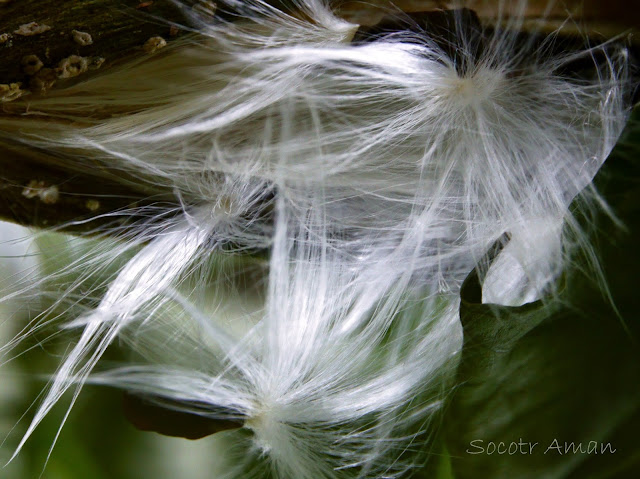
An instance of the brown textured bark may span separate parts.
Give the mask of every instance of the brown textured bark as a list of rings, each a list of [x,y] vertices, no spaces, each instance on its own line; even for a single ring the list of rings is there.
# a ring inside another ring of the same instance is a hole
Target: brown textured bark
[[[11,0],[3,5],[0,1],[0,35],[5,34],[11,37],[0,44],[0,83],[29,82],[29,77],[24,72],[22,60],[26,55],[37,55],[46,67],[54,68],[64,59],[72,55],[95,58],[105,58],[102,68],[137,54],[144,54],[143,46],[149,38],[159,36],[168,41],[176,37],[170,35],[170,22],[185,22],[181,11],[169,0],[158,0],[143,2],[132,0]],[[32,22],[51,27],[42,33],[25,36],[15,32]],[[84,45],[74,38],[74,31],[88,33],[93,43]]]
[[[0,97],[10,89],[20,90],[22,94],[37,95],[43,87],[39,80],[48,81],[40,73],[48,71],[56,85],[45,85],[44,89],[80,81],[133,57],[150,54],[145,45],[150,38],[160,37],[169,42],[180,37],[180,31],[171,27],[171,22],[184,23],[183,13],[169,0],[140,1],[133,0],[0,0]],[[160,198],[142,184],[111,177],[97,166],[93,175],[87,173],[91,168],[84,168],[82,175],[49,152],[38,150],[26,151],[20,144],[4,141],[0,142],[0,219],[41,228],[63,227],[66,232],[89,233],[101,230],[104,226],[121,231],[141,218],[119,215],[119,211],[131,206],[149,206],[161,203],[172,207],[170,195]],[[75,55],[87,59],[87,70],[72,78],[59,78],[61,62]],[[34,55],[42,64],[38,73],[28,72],[29,61]],[[36,34],[22,35],[30,29],[35,29]],[[32,22],[36,22],[41,28],[33,27]]]
[[[184,23],[183,11],[170,0],[0,0],[0,84],[11,84],[21,82],[27,88],[33,76],[25,73],[25,57],[35,55],[43,62],[42,68],[56,68],[65,59],[73,55],[93,59],[105,59],[98,69],[103,69],[136,55],[145,55],[145,42],[154,37],[160,37],[169,42],[180,36],[179,29],[171,29],[171,22]],[[640,11],[633,0],[570,0],[558,1],[550,8],[548,0],[528,0],[525,17],[531,20],[544,19],[549,28],[554,28],[570,14],[573,21],[565,25],[567,32],[572,34],[579,25],[585,31],[610,35],[625,32],[632,33],[640,27]],[[368,0],[334,0],[337,10],[345,16],[366,24],[376,23],[384,13],[390,11],[391,5],[408,12],[417,12],[453,8],[465,5],[476,11],[481,19],[490,23],[496,20],[499,10],[502,15],[515,12],[516,1],[502,2],[505,8],[498,10],[498,0]],[[50,27],[42,33],[27,35],[16,33],[21,27],[33,22]],[[92,44],[83,44],[81,39],[76,39],[74,31],[91,35]]]
[[[635,0],[528,0],[523,12],[526,19],[530,21],[531,28],[554,30],[559,28],[567,34],[585,33],[610,37],[620,34],[637,32],[640,27],[640,10]],[[474,10],[482,20],[490,24],[502,17],[521,12],[518,5],[521,0],[342,0],[338,0],[339,8],[344,16],[362,24],[371,25],[377,23],[386,12],[396,10],[408,12],[418,12],[465,7]],[[633,42],[640,42],[634,35]],[[566,21],[570,17],[572,21]]]
[[[54,228],[64,226],[64,231],[72,233],[101,233],[105,230],[124,233],[129,226],[145,220],[142,212],[137,216],[123,212],[132,206],[152,208],[171,208],[175,200],[169,195],[159,195],[139,182],[125,181],[121,178],[111,178],[97,166],[94,175],[86,174],[92,169],[84,169],[81,175],[72,169],[64,167],[64,159],[58,159],[43,151],[20,148],[16,145],[4,143],[0,146],[0,219],[38,228]]]

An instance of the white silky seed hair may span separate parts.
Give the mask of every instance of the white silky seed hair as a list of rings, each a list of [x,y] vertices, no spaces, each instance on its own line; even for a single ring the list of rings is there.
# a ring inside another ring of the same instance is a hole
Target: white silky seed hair
[[[511,241],[488,269],[483,293],[485,301],[514,305],[533,301],[551,289],[571,253],[568,243],[587,246],[568,209],[576,195],[597,196],[589,185],[616,142],[628,118],[628,54],[614,43],[569,53],[551,54],[554,37],[538,42],[519,38],[522,17],[505,18],[503,29],[471,36],[462,21],[454,21],[455,59],[429,32],[382,35],[365,42],[351,42],[359,27],[336,17],[322,0],[295,0],[299,15],[287,14],[259,0],[221,2],[221,8],[239,8],[244,18],[236,23],[195,18],[194,37],[157,55],[29,101],[29,116],[1,116],[0,125],[8,136],[18,132],[24,144],[61,152],[81,171],[90,157],[108,170],[175,193],[184,206],[178,217],[162,217],[151,234],[143,229],[108,250],[116,258],[136,251],[113,279],[96,307],[62,326],[81,329],[81,335],[56,372],[16,454],[47,413],[71,387],[73,404],[85,382],[117,386],[187,412],[244,422],[244,430],[233,431],[242,458],[227,476],[296,478],[399,477],[423,463],[432,417],[439,409],[462,341],[457,309],[460,283],[480,262],[489,247],[508,233]],[[232,313],[225,277],[215,277],[212,260],[228,242],[247,250],[270,249],[263,302]],[[91,375],[103,352],[118,338],[138,355],[133,363]],[[565,72],[577,60],[591,60],[592,74],[574,79]],[[262,221],[259,212],[268,203],[274,222]],[[5,354],[16,345],[15,339],[2,349]]]

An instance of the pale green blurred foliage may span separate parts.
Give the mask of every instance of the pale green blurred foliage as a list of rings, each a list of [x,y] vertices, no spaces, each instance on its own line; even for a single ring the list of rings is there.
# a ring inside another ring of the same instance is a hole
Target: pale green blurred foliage
[[[225,435],[221,434],[196,441],[168,437],[138,431],[124,420],[121,410],[121,392],[98,387],[86,386],[60,436],[53,453],[45,467],[47,456],[65,412],[66,404],[61,404],[36,432],[20,455],[0,471],[1,479],[29,479],[41,477],[45,479],[119,479],[172,478],[207,479],[218,476],[224,461]],[[46,303],[37,299],[35,293],[43,289],[55,289],[55,285],[48,284],[42,288],[33,289],[40,274],[53,272],[89,251],[96,240],[81,240],[54,233],[39,234],[35,240],[32,231],[12,224],[0,222],[0,293],[4,296],[26,286],[32,287],[27,294],[0,303],[0,341],[4,344],[41,311]],[[43,372],[52,373],[64,346],[55,342],[51,345],[41,345],[4,364],[0,369],[0,436],[4,442],[0,450],[0,463],[6,464],[26,427],[33,411],[29,406],[47,382]],[[46,336],[39,336],[26,347],[37,345]],[[72,278],[59,278],[62,283]]]

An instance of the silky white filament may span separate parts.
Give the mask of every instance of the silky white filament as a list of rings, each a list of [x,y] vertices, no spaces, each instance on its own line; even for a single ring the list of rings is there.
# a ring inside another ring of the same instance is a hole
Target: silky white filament
[[[137,250],[111,281],[96,307],[79,317],[68,318],[65,327],[82,329],[80,338],[59,367],[18,450],[67,389],[75,387],[75,398],[85,382],[118,386],[169,407],[211,418],[240,422],[244,429],[232,432],[243,455],[227,477],[333,478],[340,477],[399,477],[424,462],[431,417],[439,408],[462,341],[457,314],[459,285],[475,267],[488,267],[483,290],[484,301],[515,305],[533,301],[551,289],[571,252],[566,238],[582,243],[568,207],[578,194],[596,194],[587,187],[615,144],[628,117],[628,54],[613,43],[568,53],[552,53],[555,38],[533,39],[520,35],[522,17],[504,19],[504,27],[481,32],[454,13],[447,42],[428,32],[396,32],[358,40],[357,27],[335,16],[323,0],[296,0],[297,15],[286,13],[260,0],[225,1],[220,8],[236,8],[244,18],[234,23],[196,18],[192,40],[158,54],[31,101],[29,116],[0,116],[1,127],[27,144],[59,152],[81,172],[88,157],[108,171],[174,193],[183,206],[178,215],[160,216],[151,233],[142,226],[110,251],[114,257]],[[216,274],[215,262],[230,246],[237,251],[269,250],[268,266],[256,288],[260,302],[229,291],[230,275]],[[117,337],[133,352],[131,364],[91,375],[93,368]],[[506,235],[511,239],[490,266],[480,263],[489,247]],[[578,62],[590,64],[587,72],[567,73]]]

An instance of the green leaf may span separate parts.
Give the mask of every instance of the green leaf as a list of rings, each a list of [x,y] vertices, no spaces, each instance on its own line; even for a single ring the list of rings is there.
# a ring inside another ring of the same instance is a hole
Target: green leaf
[[[640,142],[638,131],[631,129],[599,175],[597,183],[615,214],[625,227],[620,229],[607,214],[586,214],[580,219],[593,233],[591,240],[596,249],[608,287],[604,292],[596,280],[587,254],[577,258],[560,291],[556,296],[520,307],[504,307],[480,303],[481,285],[476,273],[472,273],[463,286],[460,314],[463,327],[464,343],[457,378],[458,387],[452,396],[444,419],[446,443],[452,458],[452,467],[455,478],[551,478],[640,477],[640,434],[640,322],[638,318],[637,274],[640,269],[639,236],[640,224],[640,164],[637,160]]]

